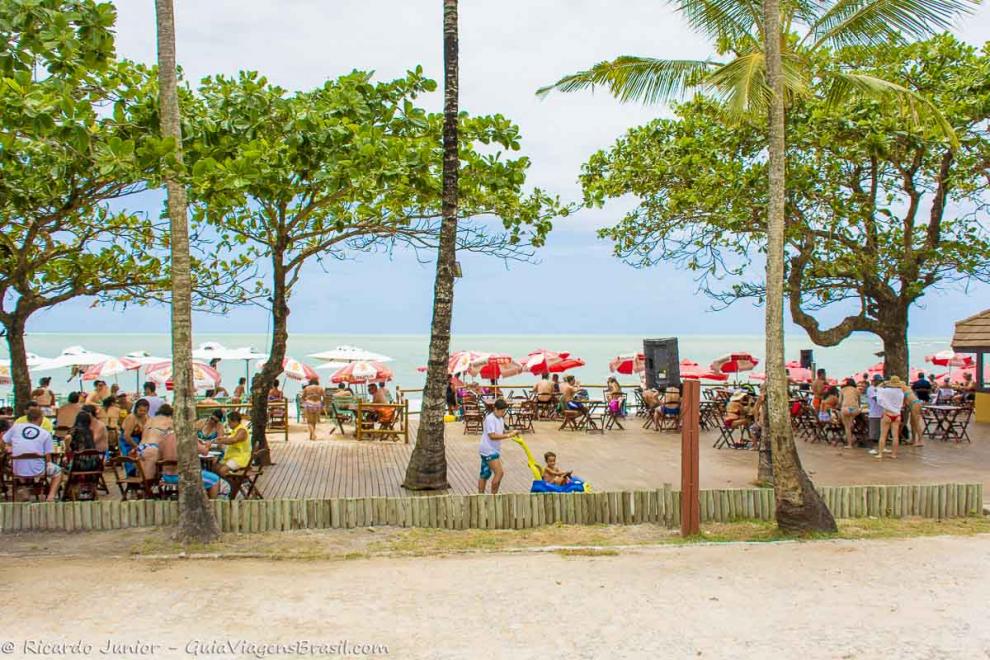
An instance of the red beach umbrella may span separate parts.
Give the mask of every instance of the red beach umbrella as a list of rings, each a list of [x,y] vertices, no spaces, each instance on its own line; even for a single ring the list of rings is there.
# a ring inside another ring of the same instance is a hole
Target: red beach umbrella
[[[619,355],[609,363],[610,372],[628,375],[645,371],[645,355],[642,353],[630,353]]]
[[[698,363],[688,359],[681,359],[679,369],[681,379],[700,379],[724,382],[728,380],[727,374],[718,373],[702,368]]]
[[[360,361],[351,363],[334,372],[331,376],[331,382],[337,384],[341,383],[354,384],[364,384],[390,381],[393,377],[393,371],[380,362],[368,362]]]
[[[717,373],[739,373],[752,370],[759,362],[759,360],[747,352],[736,352],[726,354],[715,359],[710,365],[711,371]]]

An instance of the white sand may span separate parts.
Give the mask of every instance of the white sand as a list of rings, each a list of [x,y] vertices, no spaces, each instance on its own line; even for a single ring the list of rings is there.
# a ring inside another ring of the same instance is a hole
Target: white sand
[[[294,562],[228,561],[126,561],[113,564],[75,559],[6,559],[0,566],[0,640],[79,638],[92,642],[95,656],[107,638],[141,640],[161,644],[150,657],[192,657],[184,652],[190,640],[313,641],[349,640],[388,644],[390,657],[405,658],[902,658],[990,658],[990,536],[872,541],[666,547],[621,551],[620,556],[563,556],[545,553],[493,554],[432,558]]]

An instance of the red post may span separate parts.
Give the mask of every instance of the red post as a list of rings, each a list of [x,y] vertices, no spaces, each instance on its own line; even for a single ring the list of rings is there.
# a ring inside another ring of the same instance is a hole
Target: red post
[[[698,380],[690,379],[684,381],[681,397],[682,418],[681,491],[681,532],[684,537],[700,534],[699,479],[699,441],[700,425],[699,418],[700,384]]]

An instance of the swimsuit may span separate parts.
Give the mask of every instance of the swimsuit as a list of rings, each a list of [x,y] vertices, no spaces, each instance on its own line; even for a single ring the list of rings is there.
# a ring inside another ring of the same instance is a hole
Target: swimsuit
[[[901,413],[893,413],[888,411],[884,411],[884,416],[891,422],[899,422],[901,418]]]
[[[318,401],[304,400],[303,403],[304,410],[308,413],[316,413],[321,412],[323,408],[323,404]]]
[[[489,463],[500,458],[499,452],[488,455],[480,454],[481,466],[479,476],[480,479],[486,480],[492,477],[492,471]]]

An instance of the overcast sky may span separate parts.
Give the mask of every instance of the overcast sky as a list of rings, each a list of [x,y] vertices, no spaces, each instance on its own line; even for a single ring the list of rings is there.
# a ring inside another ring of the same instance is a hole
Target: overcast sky
[[[605,94],[580,93],[537,100],[533,90],[571,72],[622,54],[701,59],[711,55],[705,41],[691,34],[668,4],[657,0],[461,0],[460,7],[461,108],[474,114],[501,113],[521,125],[524,152],[533,159],[528,182],[575,201],[581,193],[576,179],[581,164],[593,151],[607,146],[626,130],[665,112],[663,107],[619,104]],[[638,272],[610,256],[610,244],[596,239],[594,228],[615,222],[625,208],[620,203],[599,211],[586,211],[558,223],[537,264],[505,266],[489,259],[466,258],[456,294],[455,332],[550,333],[760,333],[763,313],[745,302],[721,314],[707,311],[711,303],[697,293],[690,276],[667,266]],[[419,64],[436,80],[442,80],[441,0],[175,0],[178,60],[188,79],[253,68],[287,89],[307,89],[353,69],[372,69],[385,80]],[[392,257],[370,256],[332,266],[330,273],[311,267],[293,297],[290,330],[298,332],[426,333],[431,313],[433,269],[405,254]],[[41,314],[29,329],[37,332],[76,329],[82,313],[91,332],[167,330],[167,310],[90,310],[86,300]],[[942,336],[951,333],[952,321],[986,307],[988,288],[981,287],[968,293],[932,294],[912,314],[912,331],[917,335]],[[150,63],[156,59],[153,0],[118,0],[117,42],[119,55]],[[197,317],[197,331],[265,331],[268,316],[258,309],[232,311],[230,318]],[[990,11],[984,6],[958,32],[967,40],[978,44],[990,39]],[[131,205],[157,214],[157,200],[145,196]],[[440,91],[422,101],[430,110],[440,109]]]

